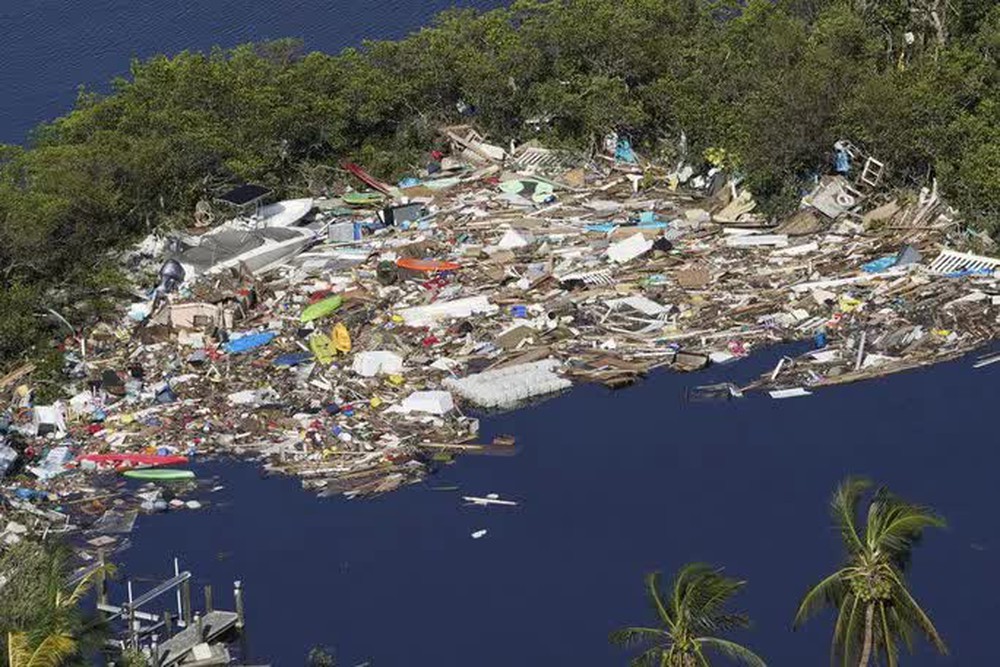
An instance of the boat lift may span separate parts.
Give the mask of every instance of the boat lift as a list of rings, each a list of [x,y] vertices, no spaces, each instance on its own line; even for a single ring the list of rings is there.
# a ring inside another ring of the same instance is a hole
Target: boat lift
[[[241,581],[234,581],[235,611],[214,610],[211,584],[204,587],[205,613],[194,612],[191,601],[191,583],[193,575],[190,571],[180,569],[179,560],[174,558],[174,576],[135,597],[132,582],[126,581],[127,601],[120,604],[109,603],[106,576],[100,580],[97,592],[97,609],[105,622],[124,621],[127,627],[124,638],[107,640],[107,648],[117,651],[127,648],[144,649],[155,667],[169,667],[183,661],[199,645],[212,642],[231,630],[241,632],[244,627],[243,590]],[[169,608],[157,614],[147,610],[153,602],[172,592],[176,597],[176,615]]]

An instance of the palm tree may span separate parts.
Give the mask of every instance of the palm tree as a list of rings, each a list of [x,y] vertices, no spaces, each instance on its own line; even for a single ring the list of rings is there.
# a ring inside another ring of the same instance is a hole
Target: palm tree
[[[95,583],[114,573],[114,567],[108,564],[98,565],[72,581],[70,588],[66,588],[65,577],[67,564],[65,552],[59,548],[50,553],[41,551],[40,572],[42,581],[36,581],[35,586],[40,589],[40,595],[34,597],[34,604],[45,609],[36,609],[35,617],[29,626],[13,627],[7,631],[7,667],[59,667],[78,651],[78,636],[92,632],[93,628],[83,627],[79,606],[83,598]]]
[[[729,612],[726,608],[727,603],[747,582],[724,577],[719,570],[705,564],[695,563],[683,566],[675,577],[668,591],[662,591],[659,585],[660,573],[652,573],[646,576],[647,594],[657,617],[657,627],[630,627],[610,633],[610,641],[621,646],[652,645],[631,661],[632,666],[687,667],[709,667],[710,663],[705,654],[706,650],[715,652],[752,667],[766,667],[764,661],[744,646],[709,634],[736,628],[749,627],[749,620],[745,614]]]
[[[793,625],[797,627],[823,607],[835,607],[838,611],[831,648],[831,662],[840,657],[844,666],[856,663],[861,667],[868,667],[872,658],[882,654],[887,667],[896,667],[899,643],[904,643],[911,652],[914,632],[922,633],[940,654],[947,654],[947,647],[928,616],[909,591],[904,576],[913,548],[920,539],[925,528],[946,526],[944,520],[927,507],[908,503],[880,487],[870,496],[865,524],[860,527],[858,507],[872,483],[861,478],[848,478],[836,489],[831,501],[831,514],[844,542],[847,558],[842,567],[809,590],[802,599]]]
[[[49,635],[32,651],[28,632],[8,633],[8,667],[58,667],[76,652],[77,646],[75,640],[67,633],[58,633]]]

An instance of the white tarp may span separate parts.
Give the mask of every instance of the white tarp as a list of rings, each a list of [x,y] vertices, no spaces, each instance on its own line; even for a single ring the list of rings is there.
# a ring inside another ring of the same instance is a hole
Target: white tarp
[[[636,234],[623,240],[610,245],[607,251],[607,255],[610,260],[617,263],[624,263],[636,258],[647,252],[652,248],[653,244],[652,240],[647,240],[641,232]]]
[[[489,302],[486,296],[473,296],[465,298],[403,309],[397,312],[408,326],[429,326],[440,320],[469,317],[474,314],[492,314],[499,310],[498,306]]]
[[[788,236],[781,234],[749,234],[741,236],[733,236],[726,238],[726,245],[729,247],[758,247],[763,246],[788,247]]]
[[[533,236],[530,232],[511,229],[506,232],[496,246],[500,249],[513,249],[525,247],[531,244],[534,240]]]
[[[412,412],[420,412],[438,415],[444,415],[454,409],[454,404],[452,396],[449,391],[418,391],[411,394],[400,404],[400,410],[407,413]]]
[[[615,308],[621,305],[626,305],[643,314],[651,317],[655,317],[668,312],[669,308],[662,305],[646,297],[639,295],[630,296],[606,301],[608,306]]]
[[[401,373],[403,362],[402,357],[391,351],[366,351],[355,354],[352,366],[354,372],[364,377],[373,377],[379,374],[391,375]]]

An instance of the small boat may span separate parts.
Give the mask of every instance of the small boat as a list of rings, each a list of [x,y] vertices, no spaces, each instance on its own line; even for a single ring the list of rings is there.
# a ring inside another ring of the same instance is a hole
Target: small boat
[[[343,202],[350,206],[369,206],[381,204],[384,198],[381,193],[361,192],[352,192],[342,196]]]
[[[255,216],[263,227],[288,227],[293,226],[305,217],[313,208],[314,200],[310,198],[286,200],[264,206],[259,209]]]
[[[118,469],[129,468],[146,468],[170,465],[182,465],[188,463],[188,457],[177,455],[158,455],[134,453],[122,453],[118,454],[85,454],[76,459],[80,462],[87,462],[96,464],[100,467],[106,467]]]
[[[453,262],[434,260],[426,260],[410,258],[403,258],[396,260],[397,267],[408,270],[429,273],[451,271],[455,271],[461,268],[460,264]]]
[[[195,479],[194,471],[163,468],[147,468],[145,469],[126,470],[123,474],[126,478],[150,481],[177,481]]]
[[[334,295],[313,303],[304,309],[300,316],[300,323],[307,323],[326,316],[332,313],[341,307],[343,300],[340,295]]]
[[[241,229],[231,226],[223,225],[197,239],[191,239],[196,243],[188,245],[173,258],[183,267],[187,279],[212,274],[242,265],[252,273],[262,272],[283,263],[301,252],[317,240],[317,234],[308,228],[285,226],[264,226],[259,229]]]

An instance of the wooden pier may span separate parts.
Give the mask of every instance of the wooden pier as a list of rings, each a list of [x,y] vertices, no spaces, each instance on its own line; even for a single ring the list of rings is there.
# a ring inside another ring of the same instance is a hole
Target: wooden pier
[[[165,580],[138,596],[133,595],[132,581],[127,582],[128,600],[119,605],[108,603],[107,580],[101,581],[97,594],[97,609],[106,622],[118,622],[124,625],[124,630],[117,639],[108,640],[107,647],[113,651],[121,651],[127,648],[142,650],[152,667],[173,667],[178,664],[217,665],[228,664],[228,652],[223,645],[212,645],[229,633],[241,632],[244,626],[243,591],[241,581],[234,582],[235,611],[215,610],[213,603],[212,586],[204,586],[204,613],[194,613],[191,598],[192,573],[181,570],[175,558],[174,565],[174,576]],[[158,613],[148,608],[171,592],[176,598],[176,611],[165,609]],[[209,654],[203,645],[213,646],[208,659]],[[199,658],[199,651],[205,654]]]

